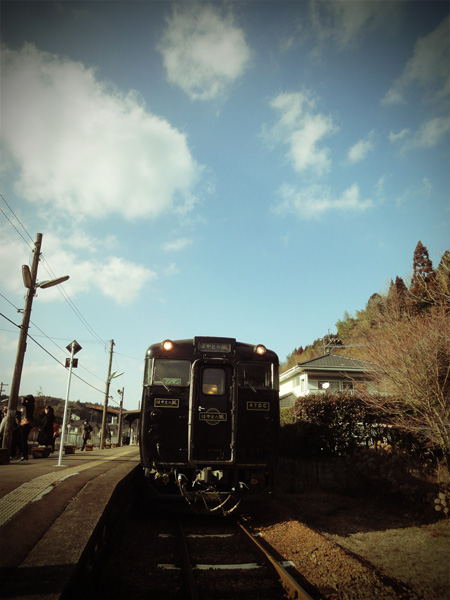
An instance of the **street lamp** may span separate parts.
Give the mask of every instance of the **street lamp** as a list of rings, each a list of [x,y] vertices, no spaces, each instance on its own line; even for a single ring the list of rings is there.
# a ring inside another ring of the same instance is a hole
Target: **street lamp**
[[[105,433],[107,418],[107,412],[109,393],[110,384],[112,379],[123,375],[123,372],[118,373],[117,371],[113,371],[113,372],[109,374],[106,381],[106,385],[104,406],[103,413],[101,434],[100,443],[100,449],[104,449]]]
[[[16,359],[8,405],[7,421],[3,441],[3,448],[8,448],[7,457],[7,461],[9,461],[11,449],[14,426],[18,400],[19,391],[24,359],[33,299],[39,286],[44,289],[51,287],[69,279],[69,276],[61,277],[39,283],[37,281],[37,274],[43,235],[38,233],[36,239],[32,264],[31,269],[26,265],[22,266],[22,273],[24,285],[28,290],[26,297],[19,337]]]

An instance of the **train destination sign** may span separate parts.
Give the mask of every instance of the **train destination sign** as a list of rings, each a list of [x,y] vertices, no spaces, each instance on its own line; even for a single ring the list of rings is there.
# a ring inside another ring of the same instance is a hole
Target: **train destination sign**
[[[203,352],[226,353],[231,353],[231,343],[213,342],[199,342],[198,349]]]

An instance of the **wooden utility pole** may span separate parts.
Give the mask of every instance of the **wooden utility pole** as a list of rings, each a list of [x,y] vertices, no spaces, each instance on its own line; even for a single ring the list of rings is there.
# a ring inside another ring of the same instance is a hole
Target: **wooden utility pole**
[[[7,421],[3,441],[3,447],[8,449],[7,461],[9,462],[10,455],[17,408],[20,384],[27,343],[27,338],[33,300],[36,292],[36,288],[37,274],[43,234],[38,233],[36,239],[32,264],[30,273],[31,277],[28,288],[20,331],[15,366],[12,380],[8,406]]]

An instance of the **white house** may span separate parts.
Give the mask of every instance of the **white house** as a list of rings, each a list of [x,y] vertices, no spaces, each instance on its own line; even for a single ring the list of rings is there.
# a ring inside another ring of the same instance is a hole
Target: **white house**
[[[353,391],[357,382],[370,382],[370,377],[368,373],[370,363],[357,359],[329,353],[298,364],[280,375],[280,408],[292,406],[298,398],[313,393],[319,393],[345,391]]]

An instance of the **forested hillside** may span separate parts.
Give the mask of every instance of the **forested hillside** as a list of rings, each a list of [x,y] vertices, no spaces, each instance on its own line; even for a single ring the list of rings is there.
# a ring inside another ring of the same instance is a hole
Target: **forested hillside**
[[[450,465],[450,251],[445,251],[435,271],[426,248],[420,241],[416,247],[413,258],[413,273],[408,286],[399,275],[392,281],[386,294],[372,294],[365,307],[353,316],[347,314],[336,324],[337,336],[326,336],[302,352],[296,351],[289,358],[286,368],[332,349],[334,353],[344,352],[348,356],[353,356],[369,361],[368,372],[379,394],[374,394],[368,390],[359,390],[360,397],[369,408],[377,414],[383,423],[389,423],[397,429],[412,435],[424,446],[438,451],[446,463]]]
[[[337,334],[326,334],[309,345],[294,348],[282,364],[281,373],[297,364],[323,354],[331,350],[335,353],[362,359],[371,359],[373,353],[368,350],[368,345],[379,328],[381,321],[385,320],[386,314],[392,313],[395,307],[402,312],[419,317],[429,314],[430,310],[443,306],[447,312],[450,308],[450,251],[446,250],[442,256],[438,267],[434,270],[427,248],[419,241],[413,254],[413,273],[408,286],[399,275],[392,279],[387,293],[376,292],[368,300],[366,306],[351,316],[347,311],[336,324]]]

